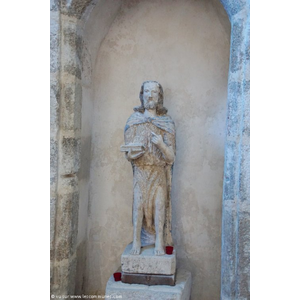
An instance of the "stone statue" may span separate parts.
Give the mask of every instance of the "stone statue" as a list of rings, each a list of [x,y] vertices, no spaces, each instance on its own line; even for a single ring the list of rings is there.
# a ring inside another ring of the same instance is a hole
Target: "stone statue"
[[[130,254],[135,255],[139,255],[141,250],[141,246],[155,244],[154,255],[165,255],[164,246],[173,245],[171,230],[171,201],[170,196],[171,192],[172,168],[175,158],[175,125],[171,117],[166,114],[167,110],[163,105],[163,90],[161,85],[155,81],[147,81],[142,84],[140,94],[141,106],[135,107],[134,112],[129,118],[126,124],[124,132],[125,145],[121,146],[121,151],[124,151],[127,159],[131,162],[133,170],[133,189],[134,193],[133,206],[133,245]]]

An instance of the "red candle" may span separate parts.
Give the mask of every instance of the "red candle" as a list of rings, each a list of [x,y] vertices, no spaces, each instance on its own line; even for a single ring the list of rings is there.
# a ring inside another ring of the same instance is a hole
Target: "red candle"
[[[121,281],[121,272],[116,272],[113,274],[115,281]]]
[[[166,254],[171,255],[173,254],[173,246],[166,246]]]

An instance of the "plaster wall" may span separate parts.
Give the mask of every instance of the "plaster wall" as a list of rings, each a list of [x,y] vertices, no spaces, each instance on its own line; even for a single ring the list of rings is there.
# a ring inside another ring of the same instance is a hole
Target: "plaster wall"
[[[227,84],[229,57],[230,38],[227,24],[220,17],[211,1],[154,0],[156,1],[124,1],[115,19],[101,44],[95,63],[93,59],[96,47],[85,50],[90,56],[90,80],[83,89],[82,122],[83,138],[91,146],[90,167],[86,174],[89,178],[89,188],[81,189],[89,198],[87,224],[79,224],[79,239],[83,239],[87,225],[87,264],[85,272],[86,292],[103,294],[107,280],[120,264],[120,256],[126,246],[132,239],[131,211],[132,207],[132,168],[119,150],[123,140],[123,129],[133,107],[139,104],[138,96],[141,83],[146,80],[158,80],[164,88],[165,104],[176,125],[177,135],[177,155],[174,167],[172,196],[173,210],[173,236],[178,255],[178,265],[191,271],[193,276],[192,299],[219,299],[220,290],[221,217],[226,115]]]
[[[94,93],[92,81],[95,70],[95,63],[101,42],[107,33],[118,12],[121,2],[116,0],[110,1],[100,0],[89,15],[81,21],[83,23],[82,36],[82,74],[81,72],[82,94],[83,101],[82,108],[81,147],[81,166],[79,176],[79,180],[81,200],[79,212],[78,241],[79,243],[86,238],[88,205],[88,194],[90,174],[90,168],[91,160],[90,160],[92,132],[93,125]]]
[[[86,282],[87,237],[88,225],[88,215],[90,207],[89,196],[90,173],[91,157],[92,130],[93,126],[94,93],[92,81],[95,69],[95,63],[101,42],[107,33],[120,8],[121,0],[115,0],[109,1],[105,0],[93,1],[85,12],[77,27],[81,38],[81,78],[82,96],[81,127],[81,166],[79,174],[79,201],[78,224],[77,249],[76,287],[75,291],[77,295],[84,293]]]

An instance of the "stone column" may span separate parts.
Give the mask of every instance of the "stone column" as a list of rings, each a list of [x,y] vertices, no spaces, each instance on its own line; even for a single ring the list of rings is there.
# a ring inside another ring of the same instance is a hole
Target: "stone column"
[[[55,257],[55,238],[57,198],[58,174],[58,155],[59,133],[59,114],[60,92],[60,47],[61,33],[60,10],[60,5],[59,1],[51,0],[50,5],[50,79],[50,122],[51,120],[50,129],[50,262],[51,260],[50,269],[51,293],[53,289]]]
[[[76,255],[78,224],[79,194],[78,185],[78,175],[80,164],[81,126],[81,104],[82,100],[81,81],[81,58],[82,40],[78,29],[78,25],[81,15],[89,1],[79,1],[80,6],[76,1],[67,3],[62,0],[51,0],[51,60],[50,64],[51,72],[51,294],[60,295],[74,294],[75,288],[76,262]]]
[[[241,1],[222,1],[231,21],[231,47],[228,92],[227,133],[224,172],[223,201],[222,224],[222,250],[221,273],[221,300],[228,300],[238,299],[239,300],[250,299],[250,292],[249,288],[250,280],[250,190],[250,126],[250,118],[249,114],[250,104],[250,23],[249,16],[250,12],[249,1],[245,0]]]

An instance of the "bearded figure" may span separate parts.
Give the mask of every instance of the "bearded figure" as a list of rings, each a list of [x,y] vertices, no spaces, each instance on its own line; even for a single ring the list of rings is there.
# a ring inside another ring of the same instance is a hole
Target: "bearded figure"
[[[134,112],[129,118],[126,124],[124,132],[125,144],[120,149],[125,152],[126,158],[131,162],[133,170],[133,237],[133,245],[130,254],[135,255],[139,255],[143,246],[155,244],[154,255],[165,255],[164,246],[173,245],[171,230],[171,201],[170,197],[171,193],[172,169],[175,158],[175,125],[171,117],[167,115],[167,110],[163,105],[163,90],[161,85],[155,81],[147,81],[142,84],[140,94],[141,106],[135,107]]]

